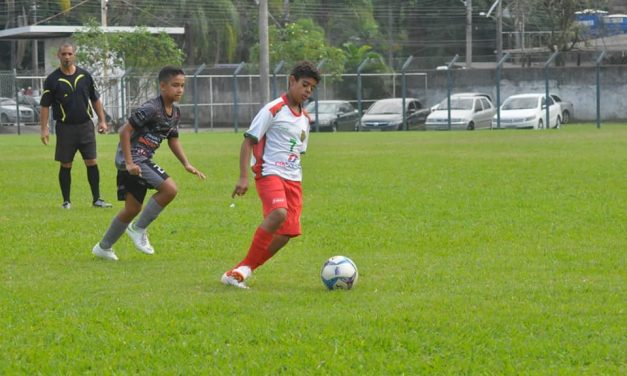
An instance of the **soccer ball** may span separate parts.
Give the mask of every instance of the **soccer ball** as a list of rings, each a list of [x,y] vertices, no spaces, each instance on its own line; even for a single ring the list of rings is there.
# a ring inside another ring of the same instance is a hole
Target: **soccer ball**
[[[357,281],[358,277],[358,271],[354,262],[346,256],[334,256],[327,260],[324,264],[321,271],[321,278],[323,283],[329,290],[340,289],[350,290]]]

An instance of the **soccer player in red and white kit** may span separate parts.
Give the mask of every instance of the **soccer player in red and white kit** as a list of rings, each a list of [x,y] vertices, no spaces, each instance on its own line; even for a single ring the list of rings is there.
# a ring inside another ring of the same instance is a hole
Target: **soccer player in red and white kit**
[[[262,203],[264,219],[256,230],[246,257],[232,269],[224,273],[221,278],[222,283],[242,288],[248,288],[246,281],[254,271],[288,243],[290,239],[301,234],[300,218],[302,206],[302,174],[300,158],[306,151],[311,120],[302,105],[311,95],[320,80],[320,73],[312,63],[304,61],[297,64],[290,73],[287,93],[265,105],[254,118],[249,129],[245,132],[240,151],[240,175],[231,197],[244,195],[249,188],[248,172],[251,165],[254,173],[256,188]]]

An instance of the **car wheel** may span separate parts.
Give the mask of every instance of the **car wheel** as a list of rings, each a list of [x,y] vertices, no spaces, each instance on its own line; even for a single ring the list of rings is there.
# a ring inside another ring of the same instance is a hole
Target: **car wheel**
[[[470,121],[467,127],[467,130],[475,130],[475,126],[474,122],[471,121],[471,123]]]
[[[568,111],[566,109],[562,114],[562,124],[566,124],[569,123],[570,119],[570,115]]]
[[[561,120],[559,116],[556,119],[556,123],[554,128],[557,129],[559,129],[561,126]]]
[[[543,120],[541,119],[539,119],[537,129],[543,129],[544,127]]]
[[[9,125],[9,120],[8,115],[4,114],[1,114],[0,117],[0,123],[3,125]]]

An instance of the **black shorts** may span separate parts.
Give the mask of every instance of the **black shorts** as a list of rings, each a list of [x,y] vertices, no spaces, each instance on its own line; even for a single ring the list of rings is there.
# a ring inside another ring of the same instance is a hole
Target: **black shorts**
[[[130,193],[138,202],[143,203],[148,189],[157,189],[170,176],[159,166],[150,160],[147,160],[136,164],[141,168],[142,176],[132,175],[125,170],[118,170],[117,179],[117,196],[119,201],[125,201],[126,197],[126,193]]]
[[[96,159],[97,155],[95,132],[94,123],[90,120],[81,124],[65,124],[57,122],[55,126],[56,136],[56,141],[55,160],[64,163],[69,163],[73,161],[77,149],[81,153],[83,160],[87,160]]]

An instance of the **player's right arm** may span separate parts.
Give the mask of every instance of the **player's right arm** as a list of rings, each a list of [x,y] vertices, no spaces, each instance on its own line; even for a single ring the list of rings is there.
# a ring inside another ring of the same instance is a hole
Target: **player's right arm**
[[[232,197],[244,195],[247,192],[249,183],[248,181],[248,177],[252,152],[255,144],[262,139],[272,123],[274,115],[270,110],[269,105],[266,105],[259,111],[251,123],[251,125],[245,133],[245,137],[241,145],[240,152],[240,159],[239,168],[240,172],[239,177],[232,195]]]
[[[245,137],[241,145],[240,152],[240,162],[239,164],[240,174],[234,190],[232,194],[232,197],[244,195],[247,192],[249,183],[248,179],[248,175],[250,167],[250,161],[253,148],[255,142],[253,138],[249,137]]]
[[[119,130],[120,139],[120,143],[123,155],[125,160],[126,170],[132,175],[141,176],[141,171],[140,167],[133,162],[131,152],[131,142],[130,142],[133,131],[133,128],[129,122],[126,122]]]

